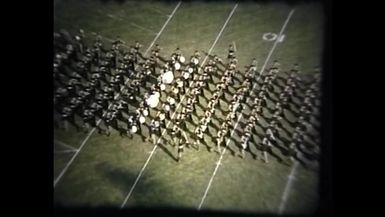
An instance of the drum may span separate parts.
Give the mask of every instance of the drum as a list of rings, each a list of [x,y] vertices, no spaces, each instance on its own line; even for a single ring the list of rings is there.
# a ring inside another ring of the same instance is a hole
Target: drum
[[[179,61],[182,63],[186,62],[185,61],[185,57],[184,56],[180,56]]]
[[[189,73],[193,73],[193,68],[189,67],[188,70]]]
[[[175,69],[178,70],[181,68],[181,67],[180,63],[176,62],[174,65]]]
[[[158,105],[159,101],[159,92],[155,92],[155,93],[146,99],[146,102],[149,107],[154,108]]]
[[[159,127],[160,125],[161,124],[157,121],[154,122],[155,127]]]
[[[160,84],[160,90],[162,90],[162,91],[166,89],[166,88],[165,84]]]
[[[149,112],[148,114],[148,110],[143,110],[143,114],[144,116],[148,116]]]
[[[141,124],[145,123],[145,117],[144,116],[140,116],[139,121]]]
[[[175,99],[170,97],[166,100],[172,105],[175,104]]]
[[[188,72],[183,72],[183,77],[186,79],[188,79],[190,75]]]
[[[194,57],[195,58],[192,58],[191,62],[196,65],[200,62],[199,61],[198,59]]]
[[[168,112],[169,110],[170,112],[170,106],[166,104],[164,107],[164,110]]]
[[[159,98],[160,97],[160,93],[158,92],[154,92],[153,95],[154,97]]]
[[[172,60],[175,61],[176,61],[176,57],[177,57],[174,53],[171,57]]]
[[[131,129],[131,133],[136,133],[138,129],[136,126],[132,126]]]
[[[171,84],[174,78],[173,72],[172,71],[168,71],[162,75],[162,83],[169,84]]]

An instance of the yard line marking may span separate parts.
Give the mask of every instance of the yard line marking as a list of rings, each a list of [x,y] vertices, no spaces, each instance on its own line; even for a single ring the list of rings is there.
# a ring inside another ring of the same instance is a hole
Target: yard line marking
[[[283,42],[285,38],[285,37],[284,33],[278,40],[280,41],[278,42]]]
[[[160,35],[163,31],[166,26],[174,15],[176,11],[179,7],[181,5],[182,1],[179,1],[178,3],[169,17],[163,26],[154,39],[150,45],[145,52],[144,55],[144,57],[154,44],[157,39],[158,39]]]
[[[225,28],[230,19],[238,6],[238,2],[233,8],[230,14],[225,23],[220,31],[213,44],[209,50],[209,53],[208,51],[209,55],[216,44],[218,40]],[[206,58],[208,57],[207,55]]]
[[[144,171],[153,155],[154,154],[160,140],[164,133],[165,133],[166,129],[164,129],[161,135],[154,146],[154,147],[145,163],[142,168],[136,179],[129,192],[122,204],[121,207],[122,208],[124,207],[131,195]],[[213,49],[223,31],[229,20],[232,16],[234,12],[238,5],[238,3],[237,3],[232,10],[230,14],[215,40],[204,60],[202,61],[201,66],[202,67],[206,61]],[[185,97],[189,91],[189,89],[187,89],[185,94],[181,99],[174,112],[171,117],[171,120],[167,123],[166,128],[168,127],[176,113],[177,110],[183,101]],[[193,83],[194,82],[191,82],[189,88],[191,87]]]
[[[93,133],[96,129],[97,128],[93,128],[87,136],[83,141],[80,146],[76,151],[75,153],[70,160],[63,169],[59,175],[54,181],[54,187],[55,187],[67,170],[68,168],[72,163],[77,156],[79,154],[83,147],[85,145],[89,138]],[[100,124],[100,120],[101,121],[100,119],[97,124]]]
[[[66,147],[71,150],[77,150],[77,149],[65,143],[58,140],[55,140],[54,143],[55,143],[62,146]]]
[[[284,210],[289,193],[293,183],[293,181],[295,178],[295,174],[297,169],[299,165],[299,163],[300,162],[296,161],[288,177],[288,180],[285,187],[284,192],[281,198],[281,202],[279,208],[278,214],[281,215]]]
[[[158,146],[156,145],[154,145],[152,152],[151,150],[150,156],[146,161],[140,172],[137,177],[134,183],[125,199],[122,204],[120,208],[123,208],[131,195],[136,185],[144,170],[148,164],[154,152]]]
[[[59,175],[54,181],[54,188],[55,188],[57,184],[61,179],[69,167],[80,152],[93,133],[95,132],[96,128],[94,127],[87,136],[82,142],[80,146],[77,150],[73,156],[63,169]],[[151,45],[147,50],[144,55],[144,57],[152,45],[156,40],[165,27],[168,22],[169,22],[176,10],[179,6],[181,3],[181,1],[180,1],[173,11],[172,16],[169,17],[169,18],[163,26],[161,30],[158,34],[153,41]],[[114,98],[115,100],[119,97],[120,93],[118,93]],[[100,124],[101,120],[100,118],[97,123],[96,122],[97,126]],[[125,83],[125,84],[127,83],[129,79],[127,79]],[[110,107],[112,104],[109,105],[109,106]],[[104,113],[103,117],[105,115]],[[121,90],[122,92],[122,87]]]
[[[208,191],[211,186],[212,181],[216,173],[219,166],[224,153],[230,140],[229,138],[226,144],[226,145],[226,146],[224,150],[221,155],[217,165],[211,178],[204,194],[198,207],[198,210],[200,210],[203,203],[207,195]],[[260,74],[262,73],[268,62],[278,42],[277,40],[276,40],[265,61],[264,65],[262,66]],[[283,32],[287,25],[289,20],[294,12],[294,9],[292,9],[289,14],[283,25],[279,34],[279,36],[282,35]],[[238,118],[238,119],[233,130],[233,131],[230,136],[231,138],[231,136],[235,130],[240,120],[240,118]],[[255,83],[252,88],[251,90],[253,91],[255,89],[256,83]],[[240,116],[241,117],[242,116],[242,112]]]
[[[214,171],[212,175],[206,188],[205,192],[197,209],[200,210],[204,202],[210,188],[213,180],[217,172],[220,165],[221,165],[221,161],[229,143],[232,140],[228,139],[225,147],[224,147],[219,159],[216,164],[215,170]],[[230,136],[231,137],[235,131],[240,119],[241,119],[242,115],[242,113],[241,113],[234,127],[234,128],[231,133]]]
[[[272,54],[276,47],[279,42],[280,41],[276,40],[275,41],[272,48],[269,53],[268,56],[265,61],[264,64],[261,69],[260,74],[260,76],[263,72]],[[284,31],[289,21],[295,10],[296,9],[292,9],[289,14],[283,25],[281,30],[277,38],[280,38]],[[255,86],[256,85],[254,85],[253,90]]]

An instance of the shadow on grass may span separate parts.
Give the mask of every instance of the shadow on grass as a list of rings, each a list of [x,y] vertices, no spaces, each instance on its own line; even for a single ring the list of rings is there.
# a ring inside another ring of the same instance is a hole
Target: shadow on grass
[[[158,144],[159,149],[160,148],[167,154],[176,162],[177,162],[177,159],[172,153],[169,149],[162,144]]]
[[[96,165],[96,169],[100,172],[105,179],[122,192],[122,195],[126,195],[129,191],[137,176],[137,174],[130,171],[126,168],[121,166],[117,166],[106,162],[102,162]],[[141,178],[141,184],[135,188],[135,193],[141,195],[152,191],[152,188],[156,187],[161,184],[153,180],[149,181],[147,176],[144,173]]]
[[[132,209],[120,209],[120,204],[114,205],[106,204],[102,206],[74,205],[68,206],[60,202],[56,201],[54,202],[55,212],[55,216],[121,216],[118,214],[123,214]],[[133,173],[126,168],[121,166],[116,166],[107,162],[101,162],[95,166],[102,176],[105,182],[113,186],[125,196],[129,191],[137,176],[137,173]],[[162,183],[153,179],[144,173],[141,177],[140,184],[136,186],[134,193],[140,197],[136,198],[132,197],[131,201],[134,199],[144,205],[145,205],[149,197],[152,200],[161,201],[165,194],[169,195],[170,193],[162,184]],[[154,195],[154,189],[163,189],[158,193]],[[103,195],[99,196],[103,198]]]

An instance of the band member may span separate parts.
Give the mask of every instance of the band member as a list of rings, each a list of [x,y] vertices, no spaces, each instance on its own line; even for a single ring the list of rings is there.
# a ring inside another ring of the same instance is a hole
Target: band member
[[[137,41],[135,43],[135,47],[134,48],[137,54],[138,52],[139,54],[139,49],[143,46]]]
[[[178,92],[184,94],[185,94],[184,82],[181,78],[177,78],[179,79],[176,79],[176,87],[178,88]],[[179,102],[180,98],[178,95],[178,100]]]
[[[75,117],[75,115],[73,109],[68,106],[67,106],[63,108],[61,112],[61,119],[64,125],[64,127],[67,131],[68,127],[68,123],[70,123],[78,130],[76,131],[80,131],[80,127],[76,124]]]
[[[157,116],[156,114],[157,119],[159,122],[161,127],[165,129],[166,127],[166,123],[165,118],[166,120],[166,115],[164,111],[160,110],[159,112],[158,110]]]
[[[166,103],[163,103],[162,107],[165,114],[168,120],[172,119],[171,118],[171,114],[170,116],[171,111],[171,107],[169,103],[168,102],[164,102]]]
[[[203,139],[203,135],[204,135],[202,130],[200,126],[199,126],[195,129],[194,134],[195,140],[194,145],[199,152],[199,149],[201,141],[205,140]]]
[[[234,44],[230,44],[229,46],[228,53],[228,58],[227,56],[228,60],[232,60],[230,59],[235,58],[235,51],[233,45]]]
[[[274,60],[271,68],[273,70],[278,70],[280,65],[280,63],[276,60]]]
[[[220,146],[223,142],[224,138],[224,135],[222,130],[219,130],[217,133],[216,140],[217,148],[217,152],[220,153],[221,153],[220,150],[221,152]]]
[[[248,143],[250,139],[251,135],[251,127],[249,127],[249,123],[245,128],[244,133],[241,138],[241,157],[244,158],[245,156],[245,151],[248,146]]]
[[[264,162],[267,163],[268,163],[268,160],[267,153],[271,148],[272,147],[271,143],[268,138],[269,137],[264,136],[266,137],[263,137],[261,147],[262,145],[262,151],[264,158]]]
[[[158,135],[159,139],[161,138],[160,125],[159,121],[154,119],[151,122],[149,127],[150,137],[154,145],[156,145],[156,135]]]
[[[175,110],[175,99],[173,97],[169,96],[168,96],[166,100],[168,103],[171,109],[169,112],[170,114],[171,112],[171,110]],[[171,114],[170,115],[171,117]]]
[[[296,143],[293,141],[289,144],[288,149],[288,154],[290,158],[290,159],[293,163],[297,157],[297,152]]]
[[[137,124],[137,121],[134,120],[134,116],[132,115],[130,115],[127,120],[127,130],[126,134],[132,139],[133,139],[133,134],[137,133],[138,131],[139,129],[140,131],[139,133],[141,133],[141,131],[140,125]]]
[[[178,138],[179,142],[178,143],[178,154],[177,161],[179,162],[182,156],[182,154],[184,150],[185,144],[187,145],[185,146],[189,146],[189,141],[185,132],[179,128],[180,133],[178,134],[182,136]]]
[[[159,55],[159,53],[161,49],[160,48],[159,44],[155,44],[154,48],[153,49],[154,54],[157,58]]]
[[[181,129],[179,128],[177,124],[174,124],[171,130],[172,143],[170,144],[173,146],[178,146],[180,141],[181,135]]]

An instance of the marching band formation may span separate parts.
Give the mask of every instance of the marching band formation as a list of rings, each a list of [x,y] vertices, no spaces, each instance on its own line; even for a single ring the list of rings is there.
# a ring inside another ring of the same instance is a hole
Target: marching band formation
[[[177,148],[177,161],[181,159],[185,146],[194,148],[198,151],[205,145],[209,151],[220,151],[227,147],[229,140],[234,139],[233,133],[237,134],[240,139],[235,142],[241,157],[245,157],[245,151],[249,152],[256,158],[268,163],[268,154],[283,163],[285,158],[291,161],[313,161],[319,159],[319,137],[320,73],[319,69],[309,75],[301,72],[297,63],[288,73],[281,70],[279,61],[274,61],[271,67],[262,72],[258,71],[256,59],[252,59],[251,63],[242,73],[239,69],[238,62],[233,44],[228,47],[228,57],[224,60],[215,55],[208,55],[208,62],[202,61],[200,52],[196,50],[188,60],[178,47],[168,59],[161,55],[161,47],[157,44],[152,48],[150,57],[145,57],[141,50],[142,45],[138,42],[133,45],[128,45],[118,37],[108,48],[99,36],[88,38],[82,30],[73,36],[64,30],[54,34],[54,113],[55,127],[66,129],[70,123],[79,131],[86,132],[95,127],[99,133],[109,136],[113,128],[123,137],[133,138],[134,134],[141,136],[143,140],[162,145],[171,145]],[[170,135],[171,140],[166,140],[164,134]]]

